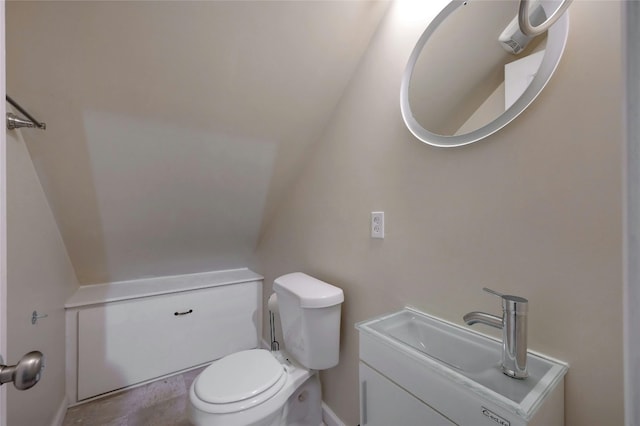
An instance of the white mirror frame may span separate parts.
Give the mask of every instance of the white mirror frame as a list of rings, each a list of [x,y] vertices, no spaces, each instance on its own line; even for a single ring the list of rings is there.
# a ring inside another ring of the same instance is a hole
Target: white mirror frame
[[[452,136],[439,135],[431,132],[424,128],[414,117],[409,104],[409,85],[416,62],[423,48],[431,36],[443,21],[459,7],[464,7],[465,3],[472,0],[453,0],[434,18],[418,41],[412,52],[402,78],[400,94],[400,103],[402,116],[408,128],[414,136],[423,142],[436,147],[456,147],[466,145],[483,139],[499,130],[508,124],[524,111],[536,98],[547,84],[557,67],[567,42],[569,23],[568,10],[560,18],[548,31],[545,53],[539,69],[535,77],[519,99],[499,117],[484,126],[469,133]],[[558,1],[542,2],[546,12],[553,6],[557,6]]]

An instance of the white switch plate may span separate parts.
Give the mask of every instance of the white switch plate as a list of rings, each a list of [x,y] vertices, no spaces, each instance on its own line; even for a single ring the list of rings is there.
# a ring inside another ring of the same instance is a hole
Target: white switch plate
[[[371,238],[375,238],[384,239],[384,212],[371,212]]]

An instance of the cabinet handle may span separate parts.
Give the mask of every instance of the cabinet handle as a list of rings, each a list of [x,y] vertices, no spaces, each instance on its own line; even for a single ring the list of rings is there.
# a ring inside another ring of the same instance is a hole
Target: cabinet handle
[[[176,316],[180,316],[189,314],[193,312],[193,309],[190,309],[190,310],[182,312],[175,312],[174,315]]]
[[[367,424],[367,392],[366,379],[361,382],[361,421],[363,426]]]

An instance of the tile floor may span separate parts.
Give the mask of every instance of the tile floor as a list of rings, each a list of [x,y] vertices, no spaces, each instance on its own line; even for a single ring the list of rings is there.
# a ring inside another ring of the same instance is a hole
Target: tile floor
[[[157,381],[111,396],[70,408],[66,414],[63,426],[83,425],[98,426],[185,426],[189,425],[186,412],[188,397],[188,390],[195,377],[205,368],[203,367]]]

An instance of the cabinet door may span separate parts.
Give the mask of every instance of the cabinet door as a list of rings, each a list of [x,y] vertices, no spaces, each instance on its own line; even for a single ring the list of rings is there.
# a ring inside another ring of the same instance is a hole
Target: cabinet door
[[[216,359],[236,351],[257,347],[256,319],[258,314],[258,283],[251,282],[113,303],[81,310],[78,315],[78,400],[83,399],[148,380]]]
[[[455,424],[424,403],[365,364],[360,362],[359,372],[360,376],[360,418],[362,426],[455,426]]]

